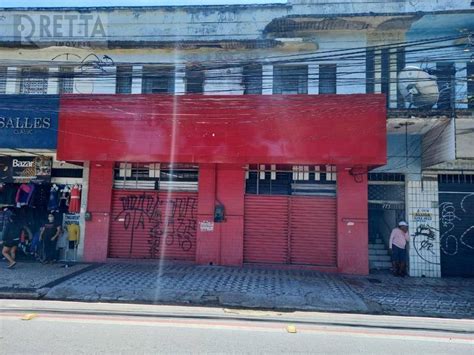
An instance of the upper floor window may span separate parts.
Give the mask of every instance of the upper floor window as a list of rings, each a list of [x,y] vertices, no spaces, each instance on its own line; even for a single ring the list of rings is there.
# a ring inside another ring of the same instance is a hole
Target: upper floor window
[[[20,94],[47,94],[48,82],[48,68],[32,67],[21,68],[20,77]]]
[[[470,62],[467,65],[467,92],[468,108],[470,109],[474,109],[474,63]]]
[[[274,66],[273,71],[273,94],[308,94],[308,65],[292,66],[287,65],[285,66]]]
[[[337,74],[337,69],[336,64],[323,64],[319,66],[319,94],[336,94],[337,90],[336,86]]]
[[[370,94],[374,93],[375,89],[375,50],[370,48],[366,50],[366,94]]]
[[[74,67],[60,67],[59,72],[58,90],[60,94],[67,93],[73,93],[74,91]]]
[[[199,66],[190,66],[186,68],[185,76],[186,84],[186,93],[203,93],[204,89],[205,73],[203,68]]]
[[[175,81],[175,76],[174,67],[148,66],[144,66],[143,69],[142,92],[147,94],[154,93],[174,93]]]
[[[6,91],[7,72],[7,67],[0,67],[0,94],[4,94]]]
[[[437,107],[440,110],[449,110],[454,107],[455,91],[455,70],[454,63],[445,62],[441,62],[436,64],[436,73],[438,85],[439,93],[439,97]]]
[[[243,67],[242,75],[243,77],[244,94],[262,94],[262,65],[247,65]]]
[[[116,70],[116,93],[119,94],[130,94],[132,91],[132,75],[133,67],[129,65],[125,65],[121,66],[118,66]]]

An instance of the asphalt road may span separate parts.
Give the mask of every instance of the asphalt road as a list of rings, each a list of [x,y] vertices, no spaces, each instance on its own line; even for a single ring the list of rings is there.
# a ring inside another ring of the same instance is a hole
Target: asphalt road
[[[348,315],[345,323],[343,314],[278,314],[270,312],[223,311],[222,309],[211,309],[187,307],[159,308],[155,306],[138,306],[73,303],[44,303],[40,302],[25,304],[1,301],[1,315],[0,354],[7,354],[128,354],[159,353],[174,354],[183,353],[268,354],[281,353],[402,354],[474,354],[474,333],[470,331],[474,325],[474,321],[446,320],[427,320],[425,324],[442,325],[420,328],[420,319],[395,317],[386,319],[381,323],[377,316]],[[288,333],[287,325],[296,326],[296,333]],[[312,322],[316,318],[329,321]],[[148,314],[144,313],[148,309],[154,310]],[[410,330],[410,322],[415,326]]]

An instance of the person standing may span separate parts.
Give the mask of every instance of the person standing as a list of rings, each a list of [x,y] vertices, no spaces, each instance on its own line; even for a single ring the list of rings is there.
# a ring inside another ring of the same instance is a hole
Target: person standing
[[[21,228],[18,225],[16,216],[14,214],[10,214],[3,234],[3,242],[2,255],[7,259],[9,263],[8,268],[13,268],[16,264],[16,251],[20,241]]]
[[[397,228],[394,228],[391,233],[389,242],[389,246],[392,257],[393,274],[396,276],[406,276],[406,262],[407,258],[406,253],[406,246],[409,241],[408,224],[404,221],[400,221]]]
[[[48,214],[48,222],[42,227],[40,235],[40,239],[43,243],[44,252],[44,256],[43,263],[51,263],[55,260],[56,248],[56,243],[59,236],[61,232],[61,228],[55,221],[54,214]]]

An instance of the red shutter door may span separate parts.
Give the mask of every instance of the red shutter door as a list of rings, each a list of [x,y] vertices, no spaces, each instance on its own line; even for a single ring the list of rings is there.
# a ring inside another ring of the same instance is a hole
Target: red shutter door
[[[109,257],[116,258],[158,258],[194,261],[196,248],[197,193],[191,192],[172,192],[174,193],[140,190],[114,190],[109,246]]]
[[[244,236],[244,262],[267,263],[287,263],[288,255],[288,196],[252,195],[245,195]]]
[[[336,266],[336,198],[331,197],[297,196],[292,196],[290,204],[290,234],[291,238],[290,247],[290,262],[293,264],[303,264],[327,266]]]

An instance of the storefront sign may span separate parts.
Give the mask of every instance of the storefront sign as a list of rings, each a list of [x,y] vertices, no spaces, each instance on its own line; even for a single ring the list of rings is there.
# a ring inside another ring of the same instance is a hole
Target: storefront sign
[[[52,158],[43,156],[36,156],[34,157],[0,157],[0,182],[7,182],[20,183],[33,181],[42,182],[48,182],[51,180]]]
[[[422,208],[413,213],[413,221],[416,222],[431,222],[432,220],[432,213],[431,209],[427,208]]]
[[[59,99],[57,96],[47,95],[0,95],[0,128],[0,148],[8,148],[55,149],[57,144],[58,119]]]
[[[66,229],[68,225],[73,224],[80,224],[80,214],[76,214],[66,213],[68,214],[63,214],[63,228]]]
[[[213,232],[214,230],[214,222],[210,221],[202,221],[200,222],[199,223],[200,227],[200,231],[203,232]]]

